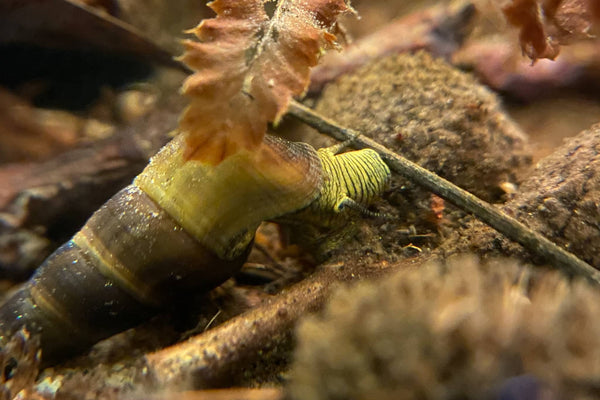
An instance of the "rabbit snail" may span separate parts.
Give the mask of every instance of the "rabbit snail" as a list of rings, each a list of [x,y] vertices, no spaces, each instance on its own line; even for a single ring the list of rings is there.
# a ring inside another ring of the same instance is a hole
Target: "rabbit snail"
[[[289,142],[269,135],[256,153],[241,151],[215,167],[183,159],[184,139],[180,134],[161,150],[132,184],[120,191],[97,210],[77,234],[48,257],[31,279],[0,307],[0,328],[4,341],[24,326],[32,333],[41,335],[42,355],[46,364],[83,350],[102,339],[138,324],[178,297],[178,293],[211,289],[229,278],[240,268],[249,252],[257,226],[264,220],[281,220],[301,231],[303,226],[312,225],[322,228],[336,225],[336,221],[348,219],[343,210],[362,209],[383,191],[390,176],[389,168],[372,149],[335,154],[342,146],[317,150],[306,144]]]

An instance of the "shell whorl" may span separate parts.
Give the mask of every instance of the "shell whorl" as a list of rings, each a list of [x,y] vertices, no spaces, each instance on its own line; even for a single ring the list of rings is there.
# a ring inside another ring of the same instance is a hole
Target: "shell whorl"
[[[316,151],[307,145],[289,142],[269,137],[256,153],[240,152],[215,167],[194,161],[185,161],[183,155],[183,137],[178,137],[165,146],[131,185],[119,192],[103,205],[74,237],[51,255],[21,290],[0,307],[0,341],[13,334],[24,326],[32,333],[40,334],[45,363],[52,362],[85,349],[101,339],[136,325],[188,293],[210,290],[230,277],[241,267],[250,249],[255,230],[262,221],[306,207],[318,194],[322,183],[321,164]]]
[[[115,195],[92,216],[80,232],[53,253],[19,292],[0,307],[0,332],[5,336],[10,336],[24,326],[32,333],[41,333],[41,343],[45,362],[68,356],[86,348],[101,339],[136,325],[175,301],[184,293],[209,290],[226,280],[239,269],[245,259],[245,253],[232,260],[222,260],[188,233],[150,198],[137,187],[130,185]]]
[[[200,242],[216,253],[221,259],[231,259],[236,257],[248,246],[259,223],[306,207],[318,196],[322,183],[321,162],[315,150],[306,144],[289,142],[268,135],[257,152],[240,151],[217,166],[208,165],[193,160],[185,161],[183,154],[184,137],[176,137],[152,159],[147,168],[135,179],[134,184],[139,187]]]

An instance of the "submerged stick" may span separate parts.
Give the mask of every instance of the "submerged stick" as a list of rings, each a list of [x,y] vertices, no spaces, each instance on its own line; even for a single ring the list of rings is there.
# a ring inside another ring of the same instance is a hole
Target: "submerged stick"
[[[298,318],[322,307],[333,282],[351,279],[353,268],[340,268],[326,266],[310,278],[294,286],[268,303],[233,318],[221,325],[173,346],[146,355],[145,359],[148,369],[159,387],[168,388],[187,386],[204,388],[219,387],[227,384],[241,375],[254,363],[260,353],[262,360],[272,358],[268,354],[275,351],[284,352],[289,351],[292,330]],[[361,276],[377,276],[385,268],[378,267],[361,271]]]
[[[553,266],[564,271],[570,275],[574,274],[581,275],[595,282],[600,284],[600,272],[574,255],[561,248],[540,234],[531,230],[515,219],[507,215],[491,205],[448,181],[393,152],[380,144],[352,129],[343,127],[296,101],[292,101],[289,108],[288,113],[310,126],[338,140],[343,141],[353,139],[352,146],[358,148],[370,148],[378,152],[383,159],[387,162],[391,169],[455,205],[462,210],[470,213],[500,233],[523,246],[532,253],[545,259]]]

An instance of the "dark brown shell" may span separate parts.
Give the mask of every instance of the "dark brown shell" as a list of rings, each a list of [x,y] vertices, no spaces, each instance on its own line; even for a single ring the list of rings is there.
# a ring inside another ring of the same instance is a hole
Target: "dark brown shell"
[[[318,194],[321,186],[321,165],[315,150],[307,145],[269,138],[257,153],[241,152],[214,167],[183,159],[183,139],[178,137],[160,151],[132,185],[122,190],[101,207],[75,236],[49,257],[22,289],[0,307],[0,331],[6,339],[24,326],[32,333],[40,334],[45,364],[85,349],[101,339],[136,325],[179,297],[183,293],[206,291],[225,281],[241,267],[250,249],[255,231],[261,221],[295,211],[310,204]]]

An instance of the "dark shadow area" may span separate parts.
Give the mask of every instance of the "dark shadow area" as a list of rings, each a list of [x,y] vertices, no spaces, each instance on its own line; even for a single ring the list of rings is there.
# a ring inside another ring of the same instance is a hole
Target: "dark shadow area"
[[[0,45],[2,60],[0,64],[0,84],[30,100],[35,106],[47,108],[59,108],[77,111],[85,109],[98,97],[101,88],[105,86],[117,88],[133,81],[147,78],[153,70],[152,66],[128,56],[101,53],[96,50],[73,50],[51,49],[19,44]]]

